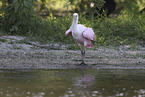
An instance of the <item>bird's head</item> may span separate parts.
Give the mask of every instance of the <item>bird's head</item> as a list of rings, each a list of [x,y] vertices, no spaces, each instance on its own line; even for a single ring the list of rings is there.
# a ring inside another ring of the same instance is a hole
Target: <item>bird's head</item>
[[[76,13],[73,14],[73,19],[78,20],[78,14]]]

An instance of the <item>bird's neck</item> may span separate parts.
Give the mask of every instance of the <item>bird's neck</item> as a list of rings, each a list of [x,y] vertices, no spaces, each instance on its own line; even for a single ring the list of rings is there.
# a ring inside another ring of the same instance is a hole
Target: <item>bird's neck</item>
[[[72,25],[71,26],[71,30],[76,29],[77,28],[78,20],[79,19],[74,19]]]

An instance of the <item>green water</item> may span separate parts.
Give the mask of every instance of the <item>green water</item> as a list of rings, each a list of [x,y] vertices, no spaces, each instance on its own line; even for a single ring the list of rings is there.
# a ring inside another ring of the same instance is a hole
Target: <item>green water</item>
[[[82,70],[84,69],[63,70],[53,70],[35,69],[31,69],[11,70],[2,70],[1,68],[0,73],[0,97],[145,97],[145,70],[134,70],[136,69],[130,70],[122,70],[116,69],[118,70],[112,69],[114,70],[108,69],[92,69],[86,70],[88,69]]]

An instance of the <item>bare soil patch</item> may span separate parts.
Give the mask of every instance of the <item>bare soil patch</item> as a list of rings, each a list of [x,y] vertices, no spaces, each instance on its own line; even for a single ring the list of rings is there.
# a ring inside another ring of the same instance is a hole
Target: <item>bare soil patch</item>
[[[24,40],[26,38],[24,37],[11,36],[0,37],[4,40],[1,42],[0,43],[0,68],[3,69],[13,69],[20,68],[18,69],[25,68],[34,68],[53,69],[68,69],[83,68],[81,67],[83,66],[76,66],[76,65],[81,63],[80,57],[81,53],[79,50],[68,50],[64,48],[60,47],[61,48],[63,48],[61,50],[57,50],[35,47],[37,46],[33,45],[35,43],[30,44],[22,43],[16,41]],[[121,48],[120,46],[117,50],[112,47],[99,47],[95,50],[88,49],[86,52],[86,57],[85,62],[89,65],[83,67],[87,68],[92,68],[96,69],[103,68],[113,69],[117,68],[122,69],[145,69],[145,48],[139,46],[139,48],[138,49],[134,49],[130,50],[126,48],[128,47],[123,46]]]

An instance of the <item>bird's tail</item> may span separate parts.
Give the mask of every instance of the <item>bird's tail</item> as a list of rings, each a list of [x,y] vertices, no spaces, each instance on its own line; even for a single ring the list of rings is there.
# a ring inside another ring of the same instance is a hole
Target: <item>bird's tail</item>
[[[84,46],[88,48],[93,48],[94,47],[91,41],[88,41],[84,43]]]

